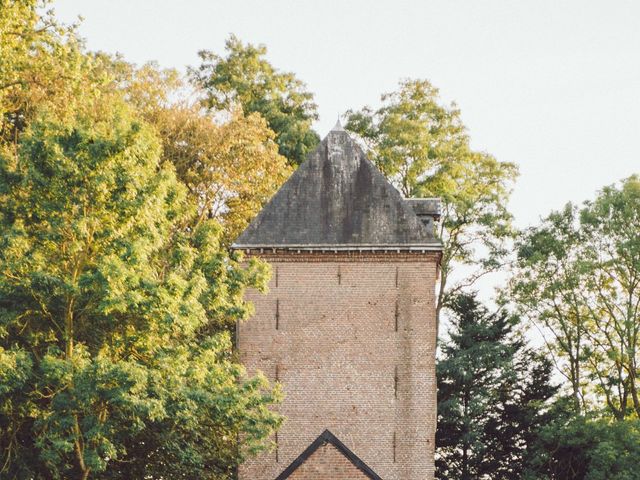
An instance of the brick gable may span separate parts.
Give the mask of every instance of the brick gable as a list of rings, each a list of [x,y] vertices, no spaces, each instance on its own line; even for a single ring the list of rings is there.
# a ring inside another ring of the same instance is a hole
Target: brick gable
[[[330,479],[353,480],[381,480],[379,476],[328,430],[325,430],[297,459],[278,476],[276,480],[323,480]]]

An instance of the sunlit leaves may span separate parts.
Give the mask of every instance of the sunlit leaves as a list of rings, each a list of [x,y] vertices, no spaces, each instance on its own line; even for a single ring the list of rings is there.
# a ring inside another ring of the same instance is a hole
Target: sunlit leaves
[[[520,310],[545,328],[541,332],[549,334],[551,350],[560,357],[559,366],[572,385],[576,409],[580,411],[604,405],[609,413],[619,419],[640,414],[639,383],[637,377],[640,341],[640,249],[637,232],[640,227],[640,181],[633,175],[618,185],[605,187],[594,201],[586,202],[581,208],[569,204],[562,211],[551,213],[540,225],[525,232],[519,243],[517,269],[511,283],[511,292]]]
[[[42,113],[21,133],[15,162],[1,162],[0,185],[8,200],[0,205],[0,374],[4,388],[0,392],[0,445],[2,449],[2,475],[30,478],[141,478],[130,471],[154,472],[157,478],[178,475],[205,478],[227,475],[246,454],[268,446],[264,441],[281,420],[267,408],[280,397],[261,377],[249,379],[233,359],[227,329],[250,312],[242,297],[246,286],[265,287],[264,266],[251,263],[244,269],[222,246],[220,225],[209,217],[198,220],[199,202],[177,178],[173,164],[162,159],[162,146],[154,130],[115,94],[92,100],[95,108],[72,111],[63,120]],[[179,456],[166,464],[161,453],[171,456],[174,447],[191,460],[187,466]]]
[[[489,154],[472,150],[469,145],[469,139],[456,105],[447,106],[441,105],[437,89],[425,80],[406,80],[401,82],[398,91],[382,95],[382,106],[376,110],[367,107],[359,111],[348,111],[346,128],[359,136],[367,148],[369,156],[406,197],[438,197],[442,202],[442,218],[439,224],[439,236],[444,244],[438,310],[442,307],[446,295],[474,283],[479,276],[500,266],[507,252],[507,241],[512,237],[511,214],[506,209],[511,187],[517,173],[516,165],[498,161]],[[469,276],[455,287],[451,286],[450,275],[456,264],[475,267]]]
[[[293,165],[300,164],[319,142],[318,136],[311,128],[312,121],[317,120],[317,107],[313,101],[313,94],[306,89],[306,85],[291,73],[277,71],[265,58],[267,48],[263,45],[244,44],[233,34],[225,43],[226,56],[222,56],[209,51],[200,51],[201,65],[191,71],[192,77],[206,93],[204,104],[211,109],[230,112],[240,109],[246,114],[259,113],[267,122],[268,127],[275,132],[275,140],[279,147],[279,152]]]

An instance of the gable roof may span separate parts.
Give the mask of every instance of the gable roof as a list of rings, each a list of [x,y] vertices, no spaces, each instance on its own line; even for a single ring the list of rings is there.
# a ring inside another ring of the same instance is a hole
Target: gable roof
[[[331,444],[357,468],[372,480],[383,480],[378,475],[336,437],[327,429],[315,439],[303,453],[294,460],[275,480],[284,480],[290,477],[296,469],[302,465],[313,453],[321,447],[327,444]]]
[[[341,127],[336,126],[290,177],[235,242],[233,248],[257,248],[267,247],[290,248],[297,247],[318,248],[335,246],[358,247],[418,247],[441,250],[441,243],[433,236],[433,229],[424,224],[413,208],[365,155],[362,150]]]

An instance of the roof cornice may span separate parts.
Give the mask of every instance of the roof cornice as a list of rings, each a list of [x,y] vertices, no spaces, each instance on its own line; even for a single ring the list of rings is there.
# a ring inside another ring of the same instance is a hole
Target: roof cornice
[[[368,244],[360,245],[338,244],[320,244],[316,245],[302,244],[281,244],[277,245],[261,244],[232,244],[231,249],[236,250],[289,251],[307,252],[311,251],[318,252],[335,252],[342,251],[361,252],[365,251],[400,252],[441,252],[443,249],[442,243],[437,242],[422,244]]]

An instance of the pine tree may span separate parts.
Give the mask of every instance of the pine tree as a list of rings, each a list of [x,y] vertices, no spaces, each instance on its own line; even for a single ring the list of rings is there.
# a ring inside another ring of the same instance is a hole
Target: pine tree
[[[522,336],[516,332],[517,320],[506,312],[491,313],[471,295],[462,294],[453,298],[449,305],[453,317],[448,341],[441,344],[442,357],[438,364],[438,425],[436,443],[436,458],[437,478],[466,480],[483,478],[500,479],[521,479],[530,462],[528,453],[533,449],[539,428],[547,419],[546,403],[555,394],[556,388],[550,384],[551,364],[527,347]]]

